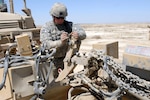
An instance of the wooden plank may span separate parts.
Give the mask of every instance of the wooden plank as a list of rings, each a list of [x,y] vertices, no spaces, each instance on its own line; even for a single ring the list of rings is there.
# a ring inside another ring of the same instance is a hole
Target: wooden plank
[[[21,56],[32,56],[33,55],[32,51],[31,44],[29,37],[27,34],[22,34],[20,35],[19,35],[15,37],[17,41],[18,50],[19,50]]]

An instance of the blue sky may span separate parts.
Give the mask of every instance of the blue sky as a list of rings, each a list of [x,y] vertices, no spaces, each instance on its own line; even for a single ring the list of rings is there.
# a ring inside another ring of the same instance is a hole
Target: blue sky
[[[121,23],[150,23],[150,0],[26,0],[27,4],[27,7],[31,9],[34,20],[37,25],[42,25],[46,22],[52,20],[52,19],[49,13],[51,6],[56,2],[60,2],[66,5],[68,9],[68,15],[66,19],[75,23],[98,23],[102,24]],[[23,3],[23,0],[12,0],[14,1],[14,5],[15,13],[23,14],[24,13],[20,10],[24,7]],[[5,0],[6,3],[10,2],[8,1],[10,0]]]

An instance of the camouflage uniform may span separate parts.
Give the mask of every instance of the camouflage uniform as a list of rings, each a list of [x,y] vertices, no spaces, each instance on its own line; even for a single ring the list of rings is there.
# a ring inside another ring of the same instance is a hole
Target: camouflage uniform
[[[53,21],[49,22],[48,22],[41,28],[40,37],[40,41],[46,45],[46,49],[56,48],[56,54],[54,56],[55,60],[54,58],[54,63],[57,69],[59,68],[63,69],[63,60],[66,54],[68,47],[68,43],[62,45],[62,43],[60,39],[61,33],[65,31],[66,33],[67,31],[68,35],[73,31],[76,31],[78,33],[79,37],[77,41],[78,45],[80,45],[81,41],[82,40],[86,38],[86,36],[85,32],[82,28],[77,25],[72,23],[73,22],[63,21],[65,22],[61,25],[55,25]]]

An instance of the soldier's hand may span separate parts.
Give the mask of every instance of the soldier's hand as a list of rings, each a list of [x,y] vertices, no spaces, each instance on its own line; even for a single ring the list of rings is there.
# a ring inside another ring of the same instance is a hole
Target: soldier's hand
[[[65,43],[68,39],[69,38],[67,33],[65,32],[64,31],[61,35],[61,39],[62,43]]]
[[[70,34],[74,37],[72,38],[78,39],[79,37],[79,36],[77,32],[73,32]]]

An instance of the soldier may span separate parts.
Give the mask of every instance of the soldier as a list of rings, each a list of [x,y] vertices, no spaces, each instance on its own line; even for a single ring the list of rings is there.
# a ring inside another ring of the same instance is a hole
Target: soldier
[[[64,60],[68,47],[68,40],[70,36],[74,37],[77,41],[77,44],[80,45],[82,40],[86,38],[86,34],[84,30],[81,27],[66,20],[66,16],[68,15],[66,6],[64,4],[60,3],[55,3],[52,7],[50,11],[50,15],[51,15],[53,20],[49,22],[48,22],[41,28],[40,37],[40,41],[44,44],[46,45],[46,49],[56,48],[56,54],[54,56],[54,64],[56,68],[57,69],[53,72],[55,73],[54,75],[55,79],[58,75],[58,69],[63,69],[64,67],[63,58]]]

